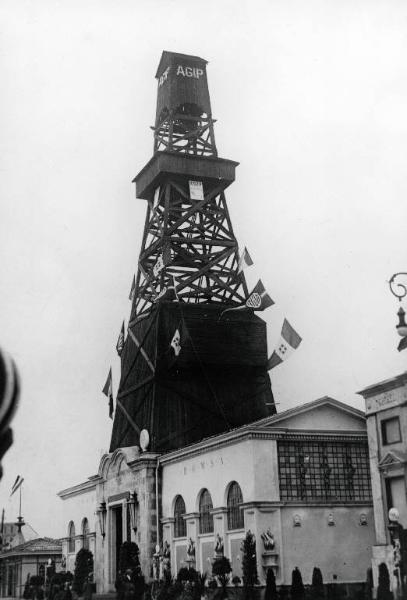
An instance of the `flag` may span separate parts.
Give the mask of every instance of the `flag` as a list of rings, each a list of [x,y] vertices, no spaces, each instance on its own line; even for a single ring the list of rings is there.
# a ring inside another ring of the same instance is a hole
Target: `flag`
[[[238,274],[242,273],[244,269],[252,265],[253,265],[253,261],[250,256],[248,252],[246,247],[245,247],[239,259],[238,266]]]
[[[159,300],[164,299],[168,301],[173,300],[179,300],[177,293],[175,279],[172,275],[171,279],[172,281],[163,287],[154,300],[154,302],[158,302]]]
[[[109,400],[109,416],[112,420],[113,416],[113,412],[114,410],[113,403],[113,399],[112,378],[112,371],[111,366],[109,372],[106,382],[102,391],[108,398]]]
[[[19,489],[22,484],[24,480],[24,478],[23,478],[18,475],[13,485],[11,490],[10,497]]]
[[[129,296],[129,300],[132,302],[134,297],[136,284],[135,280],[135,276],[133,276],[133,279]]]
[[[117,341],[116,348],[119,357],[121,356],[124,345],[125,337],[125,324],[124,319],[123,321],[120,333]]]
[[[167,244],[163,249],[163,253],[159,255],[153,267],[153,274],[156,278],[159,274],[164,268],[166,266],[170,263],[171,259],[171,246]]]
[[[274,304],[274,302],[268,294],[265,289],[263,284],[260,279],[251,293],[245,303],[246,307],[261,311]]]
[[[157,259],[156,263],[153,266],[153,273],[154,277],[157,277],[164,267],[164,261],[163,256],[164,255],[160,254]]]
[[[302,339],[285,318],[283,325],[280,339],[275,350],[269,359],[267,365],[268,370],[273,368],[288,358],[301,343]]]
[[[170,344],[171,346],[174,350],[175,355],[177,358],[181,350],[180,339],[180,334],[179,329],[176,329],[176,330]]]

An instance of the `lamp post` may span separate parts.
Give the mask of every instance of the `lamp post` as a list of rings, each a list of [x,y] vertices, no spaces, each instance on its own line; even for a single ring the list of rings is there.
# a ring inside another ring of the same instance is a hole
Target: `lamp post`
[[[99,506],[99,507],[96,512],[98,518],[101,536],[104,540],[106,533],[106,517],[107,513],[106,502],[102,501]]]
[[[130,493],[127,503],[129,511],[131,528],[133,529],[134,533],[135,535],[137,531],[137,513],[136,509],[138,502],[138,500],[136,492],[132,493]]]
[[[399,272],[392,275],[391,279],[389,281],[390,292],[401,301],[407,296],[407,272]],[[407,348],[407,324],[405,318],[405,310],[400,306],[397,314],[400,322],[396,326],[397,332],[402,338],[398,346],[398,350],[400,351]]]

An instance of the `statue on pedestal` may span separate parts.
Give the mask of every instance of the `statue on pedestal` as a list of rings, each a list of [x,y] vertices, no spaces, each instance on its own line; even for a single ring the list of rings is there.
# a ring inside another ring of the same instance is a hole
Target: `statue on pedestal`
[[[224,550],[224,546],[222,537],[221,537],[218,532],[216,535],[214,548],[215,554],[215,558],[219,558],[223,556]]]
[[[195,561],[195,544],[194,540],[190,537],[188,541],[187,552],[187,560],[191,561]]]

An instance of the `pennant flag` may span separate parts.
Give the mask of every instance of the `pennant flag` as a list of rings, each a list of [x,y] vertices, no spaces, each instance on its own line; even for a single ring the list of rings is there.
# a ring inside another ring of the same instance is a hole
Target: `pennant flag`
[[[245,303],[246,307],[261,311],[274,304],[274,302],[268,294],[265,289],[263,284],[261,280],[259,280],[248,298]]]
[[[250,256],[249,252],[248,252],[246,247],[245,246],[243,252],[241,255],[239,259],[238,268],[238,274],[242,273],[244,269],[252,265],[253,265],[253,261]]]
[[[283,325],[280,339],[275,350],[269,359],[267,365],[267,369],[270,370],[288,358],[301,343],[302,339],[285,318]]]
[[[123,321],[120,333],[117,341],[116,348],[119,357],[121,356],[124,345],[125,337],[125,324],[124,319]]]
[[[174,350],[175,355],[177,358],[181,350],[180,339],[180,334],[179,329],[176,329],[170,345]]]
[[[112,377],[112,371],[111,366],[109,372],[106,382],[102,391],[108,398],[109,400],[109,416],[112,420],[114,411],[113,400]]]
[[[135,276],[133,276],[133,279],[129,296],[129,300],[132,301],[133,301],[134,296],[135,292],[136,283],[135,282]]]
[[[18,475],[13,485],[11,490],[10,497],[19,489],[22,484],[24,480],[24,478],[23,478]]]

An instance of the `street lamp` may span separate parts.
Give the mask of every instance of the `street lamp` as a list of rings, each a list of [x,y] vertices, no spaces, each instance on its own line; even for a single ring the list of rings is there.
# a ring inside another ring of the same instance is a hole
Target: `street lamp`
[[[130,518],[130,523],[132,528],[135,534],[137,532],[136,515],[136,509],[138,502],[138,500],[136,492],[133,493],[130,493],[129,497],[127,501],[127,505],[129,510]]]
[[[99,507],[96,512],[98,518],[100,529],[101,534],[103,539],[104,539],[106,532],[106,517],[107,513],[106,502],[102,500]]]
[[[400,302],[403,298],[407,296],[407,272],[400,272],[392,275],[389,284],[390,290],[393,295],[398,298]],[[396,326],[397,332],[402,338],[398,346],[398,350],[400,351],[407,348],[407,324],[405,318],[405,310],[400,306],[397,314],[400,322]]]

